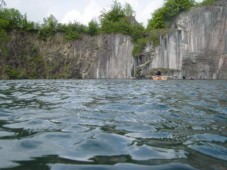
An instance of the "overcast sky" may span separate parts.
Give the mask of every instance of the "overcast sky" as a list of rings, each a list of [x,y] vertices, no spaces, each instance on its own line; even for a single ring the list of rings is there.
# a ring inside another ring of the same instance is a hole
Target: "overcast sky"
[[[59,22],[64,23],[73,22],[75,21],[87,25],[88,22],[93,19],[97,19],[103,9],[109,10],[113,4],[113,0],[5,0],[6,4],[7,4],[6,8],[15,8],[19,10],[23,14],[27,14],[27,16],[30,21],[34,21],[39,23],[43,23],[43,18],[50,16],[50,14],[53,14]],[[123,6],[126,2],[131,5],[136,13],[136,20],[141,23],[143,23],[146,27],[148,19],[152,17],[151,16],[155,9],[160,8],[164,4],[164,0],[118,0]],[[203,0],[196,0],[197,2],[201,2]]]

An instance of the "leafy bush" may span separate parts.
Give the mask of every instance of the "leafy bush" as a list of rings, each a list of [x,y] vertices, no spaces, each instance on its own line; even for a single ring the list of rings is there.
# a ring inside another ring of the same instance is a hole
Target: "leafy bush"
[[[99,28],[98,23],[94,20],[90,21],[88,24],[88,28],[87,33],[90,35],[94,35],[98,34]]]
[[[18,10],[12,8],[10,9],[4,8],[0,10],[0,27],[1,29],[10,30],[8,31],[15,29],[23,31],[27,31],[29,32],[33,31],[37,31],[37,24],[36,24],[33,22],[28,21],[26,15],[22,15]]]
[[[141,39],[138,39],[135,45],[132,54],[133,52],[133,56],[139,56],[139,55],[144,48],[148,42],[148,39],[144,38],[139,38]]]
[[[106,21],[106,20],[114,22],[118,22],[120,19],[125,17],[124,11],[120,3],[116,1],[115,0],[112,6],[112,9],[111,10],[107,12],[103,11],[103,12],[101,16],[101,23]]]
[[[137,40],[146,36],[146,33],[144,27],[140,24],[132,24],[130,28],[131,28],[131,32],[130,35],[135,43]]]
[[[103,12],[101,16],[101,31],[105,33],[121,33],[123,34],[132,36],[133,40],[135,41],[139,38],[143,37],[144,35],[144,27],[140,24],[135,21],[136,22],[133,22],[134,18],[134,12],[131,6],[127,3],[126,4],[124,8],[123,8],[119,2],[116,1],[115,0],[111,10],[106,12]]]
[[[58,33],[59,32],[65,33],[65,39],[70,41],[79,39],[82,36],[79,36],[83,33],[86,33],[87,31],[87,27],[79,23],[75,22],[74,23],[64,24],[58,24],[56,29]]]
[[[182,12],[183,12],[189,9],[195,5],[195,1],[193,0],[167,0],[162,8],[157,9],[153,14],[152,17],[152,19],[150,19],[147,27],[147,30],[161,29],[170,27],[170,24],[176,17],[178,15]]]
[[[128,29],[126,25],[128,24],[125,19],[126,17],[126,15],[125,15],[122,7],[121,4],[116,1],[115,0],[111,10],[107,12],[103,12],[101,16],[101,31],[105,33],[120,33],[127,32],[124,28]]]
[[[79,39],[80,37],[78,32],[72,31],[67,31],[65,35],[65,39],[70,41]]]
[[[8,21],[4,19],[0,19],[0,29],[7,29],[9,25],[9,22]]]
[[[9,66],[6,68],[6,73],[9,78],[12,79],[16,79],[20,78],[21,73],[19,69],[11,68],[13,67]]]
[[[39,36],[41,39],[45,39],[47,37],[55,34],[57,30],[58,21],[57,20],[53,15],[51,15],[48,17],[43,19],[44,23],[42,24],[40,29],[39,30]]]

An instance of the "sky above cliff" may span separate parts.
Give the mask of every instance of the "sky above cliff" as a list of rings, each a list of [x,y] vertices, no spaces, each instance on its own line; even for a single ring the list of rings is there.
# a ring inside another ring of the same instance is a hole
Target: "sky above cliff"
[[[50,14],[53,14],[59,22],[64,23],[73,22],[75,21],[86,25],[90,20],[94,19],[98,20],[99,16],[104,9],[109,10],[113,4],[113,0],[37,0],[5,0],[6,4],[7,4],[7,8],[15,8],[19,10],[23,14],[27,14],[28,19],[35,22],[42,23],[44,18],[50,16]],[[153,12],[164,4],[164,0],[118,0],[123,6],[126,2],[131,5],[136,13],[136,20],[146,26],[148,19],[150,19]],[[196,0],[196,2],[200,2],[203,0]]]

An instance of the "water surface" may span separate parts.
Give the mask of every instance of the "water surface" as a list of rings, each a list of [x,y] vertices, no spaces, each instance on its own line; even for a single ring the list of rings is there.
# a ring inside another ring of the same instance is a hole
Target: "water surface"
[[[227,164],[227,81],[179,81],[123,80],[20,80],[14,81],[0,81],[0,168],[16,170],[35,169],[69,170],[74,169],[99,169],[103,170],[116,169],[130,169],[140,170],[147,169],[151,170],[176,169],[188,170],[197,169],[227,170]]]

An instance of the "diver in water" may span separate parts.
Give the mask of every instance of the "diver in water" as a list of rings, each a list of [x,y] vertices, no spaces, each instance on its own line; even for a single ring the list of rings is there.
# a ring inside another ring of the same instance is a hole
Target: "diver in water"
[[[160,77],[161,75],[161,71],[159,69],[156,74],[156,76]]]

